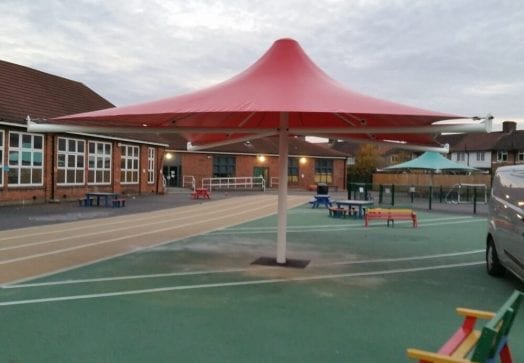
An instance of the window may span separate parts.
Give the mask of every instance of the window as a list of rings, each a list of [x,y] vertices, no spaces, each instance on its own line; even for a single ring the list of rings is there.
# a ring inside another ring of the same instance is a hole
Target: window
[[[507,161],[508,157],[508,152],[506,151],[498,151],[497,154],[497,162],[502,162]]]
[[[43,143],[44,139],[42,135],[17,132],[9,132],[9,159],[8,182],[10,186],[43,186],[43,166],[44,154]]]
[[[523,162],[524,160],[524,151],[518,151],[517,156],[517,161]],[[1,146],[0,148],[1,150]],[[0,184],[1,186],[1,182]]]
[[[110,143],[89,141],[88,146],[88,184],[111,184],[111,161],[112,147]]]
[[[317,159],[315,162],[315,182],[317,183],[321,182],[329,184],[333,183],[333,160],[327,159]]]
[[[458,162],[463,161],[467,160],[466,159],[465,154],[465,152],[458,152],[457,155],[457,160]]]
[[[121,151],[121,167],[120,180],[122,184],[138,184],[139,180],[139,147],[131,145],[123,145],[120,147]]]
[[[213,177],[234,177],[235,175],[236,164],[236,160],[234,156],[214,156],[213,161]]]
[[[148,184],[153,184],[155,181],[155,148],[149,146],[148,151]]]
[[[299,162],[297,158],[289,158],[288,161],[288,183],[291,184],[298,184],[299,182]]]
[[[4,157],[4,131],[0,130],[0,188],[4,187],[3,186],[3,181],[4,167],[3,163]]]
[[[57,176],[57,185],[83,185],[85,181],[85,141],[83,140],[60,137],[58,138],[57,155],[57,167],[58,171]]]
[[[485,153],[483,152],[477,152],[476,155],[476,160],[479,161],[484,161],[485,159]]]

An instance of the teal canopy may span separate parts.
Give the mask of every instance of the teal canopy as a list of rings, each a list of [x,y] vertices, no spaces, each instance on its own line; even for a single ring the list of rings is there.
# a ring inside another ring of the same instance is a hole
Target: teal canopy
[[[450,172],[466,172],[479,171],[478,169],[454,162],[446,158],[439,153],[432,151],[428,151],[417,158],[406,162],[384,168],[384,170],[427,170],[433,172],[449,171]]]

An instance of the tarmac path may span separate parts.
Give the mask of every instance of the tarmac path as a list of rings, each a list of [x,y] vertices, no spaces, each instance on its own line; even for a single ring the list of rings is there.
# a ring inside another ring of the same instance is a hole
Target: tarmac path
[[[135,251],[167,243],[271,215],[277,213],[277,195],[257,194],[210,201],[181,207],[110,217],[84,220],[0,231],[0,284],[8,284],[46,275],[103,260]],[[312,197],[307,195],[288,195],[288,207],[292,208],[307,202]]]

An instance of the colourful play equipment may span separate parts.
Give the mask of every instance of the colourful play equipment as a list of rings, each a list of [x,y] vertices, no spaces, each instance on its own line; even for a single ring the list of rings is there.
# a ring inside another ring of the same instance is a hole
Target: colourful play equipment
[[[420,363],[447,363],[454,362],[469,363],[473,362],[484,363],[495,363],[498,356],[501,363],[513,363],[508,341],[509,334],[524,294],[516,289],[510,297],[497,312],[482,311],[464,308],[457,308],[458,315],[463,316],[464,320],[462,324],[457,330],[440,349],[436,353],[412,348],[407,349],[407,354],[409,358],[419,360]],[[475,326],[477,319],[484,319],[489,321],[480,330],[476,330]]]

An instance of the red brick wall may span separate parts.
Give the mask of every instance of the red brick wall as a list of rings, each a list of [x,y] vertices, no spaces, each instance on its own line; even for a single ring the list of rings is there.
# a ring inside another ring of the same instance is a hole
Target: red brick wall
[[[103,140],[112,143],[113,152],[112,161],[113,169],[111,185],[87,185],[87,174],[88,160],[86,151],[85,166],[85,182],[83,186],[57,186],[55,178],[57,174],[56,155],[58,135],[46,134],[44,138],[44,154],[43,187],[7,187],[7,172],[3,174],[4,185],[0,185],[0,205],[30,203],[40,203],[53,200],[72,200],[83,197],[87,191],[113,191],[128,194],[150,194],[163,192],[162,176],[161,172],[164,153],[164,148],[156,146],[156,164],[155,183],[147,184],[147,171],[148,145],[139,144],[140,150],[140,159],[139,184],[133,185],[120,185],[120,152],[119,141]],[[4,165],[8,165],[8,139],[9,129],[4,129]],[[17,132],[26,132],[22,129],[10,129]],[[86,138],[86,146],[88,141],[95,138]]]
[[[208,178],[212,177],[213,163],[213,158],[210,154],[184,153],[181,155],[182,175],[187,176],[194,176],[196,180],[196,185],[200,186],[203,178]],[[266,156],[264,161],[260,161],[255,155],[238,155],[236,158],[236,177],[248,177],[253,176],[254,167],[267,167],[269,172],[269,178],[279,176],[279,165],[277,156]],[[290,183],[289,188],[307,189],[310,184],[314,184],[315,158],[306,158],[305,164],[299,164],[299,183],[296,185]],[[337,185],[340,190],[345,189],[345,161],[336,159],[333,164],[334,171],[333,180],[333,185]]]

